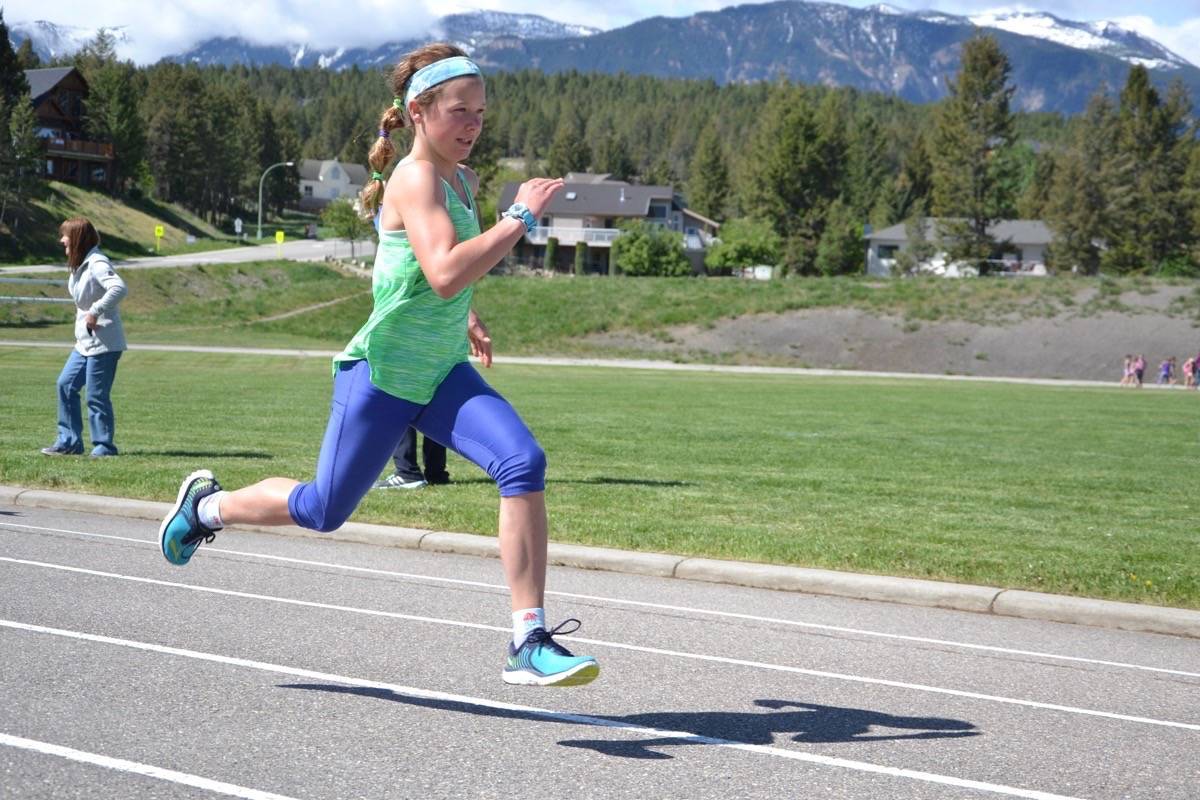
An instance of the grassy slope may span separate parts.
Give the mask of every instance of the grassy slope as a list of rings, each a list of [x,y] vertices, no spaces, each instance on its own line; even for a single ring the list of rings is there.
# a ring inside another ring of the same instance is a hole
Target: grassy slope
[[[223,231],[182,207],[147,199],[134,201],[120,200],[102,192],[83,188],[72,184],[51,181],[47,183],[45,196],[36,202],[31,213],[20,220],[13,230],[5,230],[0,237],[7,240],[0,248],[0,263],[52,263],[62,260],[62,251],[57,241],[57,227],[63,219],[76,216],[87,216],[100,231],[105,251],[115,258],[153,255],[155,251],[155,225],[165,227],[158,254],[166,255],[253,244],[255,219],[244,219],[248,239],[242,243],[234,237],[232,229]],[[307,215],[291,215],[281,223],[271,219],[269,231],[264,224],[265,236],[272,236],[276,227],[283,227],[290,239],[299,236],[303,224],[313,218]],[[196,242],[189,244],[186,240],[188,235],[196,236]]]
[[[991,323],[1022,317],[1052,317],[1059,314],[1148,313],[1121,300],[1152,293],[1164,283],[1146,278],[952,281],[940,279],[875,282],[860,278],[814,279],[765,283],[727,279],[714,280],[577,278],[548,279],[488,278],[476,286],[474,304],[493,331],[498,352],[508,354],[623,355],[583,340],[590,333],[625,330],[669,338],[669,327],[682,324],[709,325],[722,318],[813,308],[848,307],[905,318],[915,325],[931,319]],[[323,266],[278,262],[123,272],[131,290],[122,312],[140,342],[255,343],[272,346],[340,347],[370,314],[369,281],[344,276]],[[5,336],[58,339],[70,336],[67,310],[47,305],[0,306],[0,324]],[[1173,282],[1193,289],[1161,313],[1200,322],[1200,282]],[[343,303],[264,323],[262,319],[336,298],[348,298]],[[60,296],[61,289],[45,287],[44,296]]]

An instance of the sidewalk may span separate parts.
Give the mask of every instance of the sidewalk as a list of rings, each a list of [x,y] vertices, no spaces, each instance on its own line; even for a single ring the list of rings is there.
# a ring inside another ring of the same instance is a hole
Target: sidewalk
[[[934,607],[1022,618],[1200,638],[1200,611],[1131,604],[973,585],[669,555],[550,543],[549,562],[553,565],[662,577]],[[495,537],[350,522],[328,535],[293,527],[238,526],[242,529],[281,535],[322,538],[436,552],[499,558],[498,542]],[[172,506],[165,503],[33,489],[0,485],[0,506],[58,509],[160,521]]]

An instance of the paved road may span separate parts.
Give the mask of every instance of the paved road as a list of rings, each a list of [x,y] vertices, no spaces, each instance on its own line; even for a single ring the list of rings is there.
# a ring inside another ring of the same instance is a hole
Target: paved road
[[[1200,643],[1195,640],[817,596],[560,568],[551,571],[550,615],[585,620],[571,646],[601,659],[602,677],[589,687],[553,691],[507,687],[498,678],[508,619],[500,568],[496,560],[255,533],[225,532],[185,569],[168,567],[157,552],[153,521],[6,506],[0,518],[0,797],[268,798],[507,797],[533,793],[544,797],[1097,798],[1194,798],[1200,781]]]
[[[119,269],[129,269],[192,266],[202,264],[239,263],[280,258],[303,261],[323,260],[326,256],[348,258],[350,254],[350,244],[347,240],[328,239],[324,240],[299,240],[285,243],[279,246],[262,245],[257,247],[242,247],[197,253],[157,257],[142,257],[113,262]],[[65,268],[62,263],[37,265],[0,267],[0,273],[62,273]],[[374,258],[374,244],[368,240],[354,243],[355,258]]]

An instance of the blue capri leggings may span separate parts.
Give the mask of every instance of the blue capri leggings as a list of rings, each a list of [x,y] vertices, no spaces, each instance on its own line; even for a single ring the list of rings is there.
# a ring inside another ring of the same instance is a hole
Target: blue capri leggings
[[[315,481],[295,486],[288,498],[289,513],[298,526],[324,532],[335,530],[345,522],[386,466],[408,425],[482,467],[498,485],[501,496],[512,496],[544,490],[545,454],[512,406],[490,387],[469,363],[458,363],[439,386],[429,404],[424,406],[394,397],[372,385],[367,361],[340,362],[335,379],[330,415],[319,457]]]

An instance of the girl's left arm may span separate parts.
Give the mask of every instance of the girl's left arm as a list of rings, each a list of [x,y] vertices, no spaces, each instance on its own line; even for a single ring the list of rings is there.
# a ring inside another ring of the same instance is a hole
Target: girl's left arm
[[[106,259],[102,260],[97,259],[91,266],[91,271],[94,278],[105,290],[104,295],[91,306],[89,313],[99,317],[112,311],[127,293],[127,287],[124,281],[113,269],[111,265]]]

